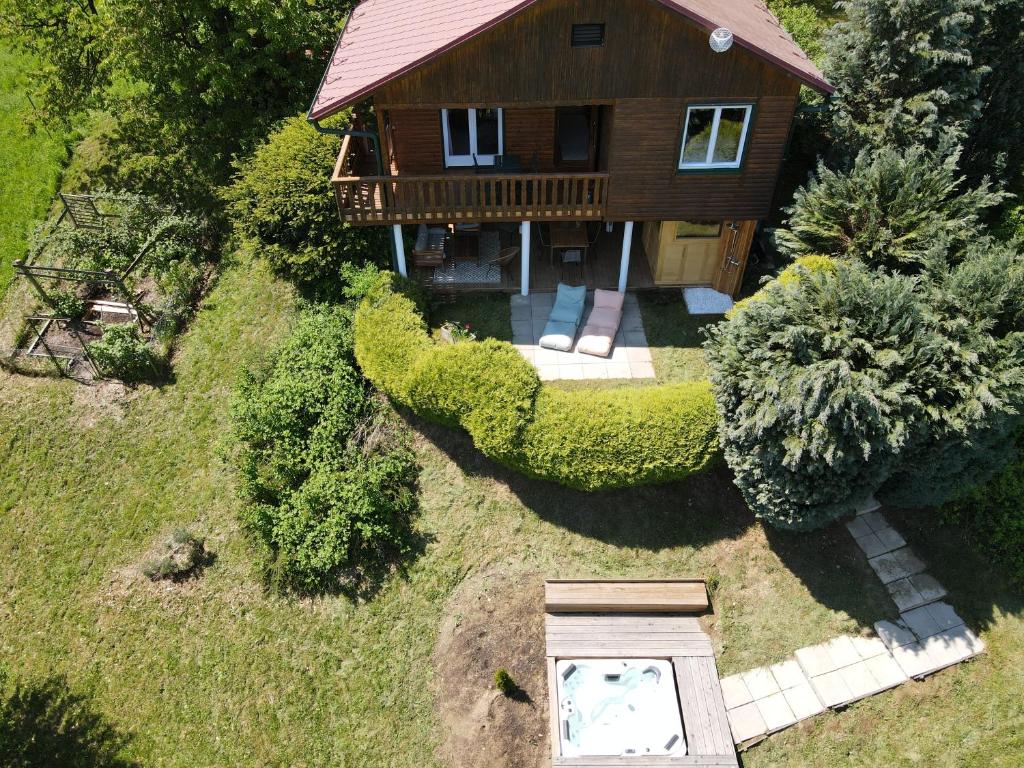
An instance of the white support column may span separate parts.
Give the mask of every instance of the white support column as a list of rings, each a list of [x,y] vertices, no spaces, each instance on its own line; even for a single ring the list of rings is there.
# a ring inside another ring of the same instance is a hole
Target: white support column
[[[633,237],[633,227],[634,223],[631,221],[624,222],[624,229],[620,265],[620,269],[618,287],[618,291],[623,294],[626,290],[629,267],[631,245]]]
[[[396,225],[393,225],[393,233],[397,264],[396,265],[399,273],[404,277],[408,276],[405,253],[404,243],[404,239],[401,225]]]
[[[521,293],[524,297],[529,294],[530,260],[531,230],[530,221],[522,221],[520,229],[521,231]]]

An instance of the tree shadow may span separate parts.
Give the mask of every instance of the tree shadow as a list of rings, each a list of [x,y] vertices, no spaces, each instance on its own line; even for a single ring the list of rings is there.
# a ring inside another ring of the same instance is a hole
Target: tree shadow
[[[983,546],[972,542],[960,527],[952,523],[942,524],[940,520],[941,513],[933,509],[886,509],[882,510],[892,526],[896,528],[927,566],[927,572],[937,579],[949,592],[945,599],[973,630],[982,631],[989,629],[1003,616],[1010,615],[1024,618],[1024,590],[1014,585],[1009,573],[984,551]]]
[[[577,491],[546,481],[535,480],[493,462],[476,449],[467,433],[429,423],[404,410],[402,414],[417,431],[444,453],[468,476],[489,478],[506,485],[522,503],[541,518],[560,527],[607,544],[654,552],[682,546],[699,547],[742,536],[751,526],[760,525],[733,482],[732,472],[722,463],[680,482],[593,493]],[[845,613],[865,629],[871,626],[895,606],[841,521],[825,529],[811,532],[786,532],[763,526],[768,544],[784,565],[805,587],[817,602],[836,612]],[[708,586],[713,598],[713,585]]]
[[[756,521],[731,481],[731,474],[724,465],[719,465],[680,482],[597,492],[578,491],[547,481],[534,479],[500,465],[483,455],[465,432],[427,422],[403,409],[402,415],[416,430],[452,460],[467,475],[492,479],[505,485],[534,513],[552,524],[611,545],[656,551],[681,546],[702,546],[725,538],[737,538]]]
[[[18,684],[0,700],[0,765],[16,768],[41,768],[55,766],[66,768],[131,768],[138,764],[123,758],[122,754],[130,741],[129,737],[117,731],[92,705],[88,698],[72,691],[66,679],[60,675],[35,682]]]

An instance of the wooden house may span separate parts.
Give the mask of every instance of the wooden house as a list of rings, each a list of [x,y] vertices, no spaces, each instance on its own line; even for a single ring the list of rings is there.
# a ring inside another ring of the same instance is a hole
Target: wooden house
[[[341,218],[354,225],[394,227],[395,266],[404,273],[419,265],[428,283],[443,258],[475,257],[471,239],[482,230],[498,230],[504,245],[517,245],[521,252],[495,288],[522,291],[550,289],[568,264],[578,265],[591,288],[707,285],[732,295],[738,288],[756,225],[769,211],[802,84],[828,94],[832,88],[760,0],[437,0],[428,4],[394,0],[364,0],[349,17],[308,114],[314,124],[354,104],[372,104],[372,118],[345,137],[332,178]],[[421,223],[438,235],[433,247],[425,247]],[[419,233],[417,248],[407,248]]]

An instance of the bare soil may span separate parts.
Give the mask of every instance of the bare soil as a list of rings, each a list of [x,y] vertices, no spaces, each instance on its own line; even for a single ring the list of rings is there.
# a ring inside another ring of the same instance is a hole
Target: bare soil
[[[542,768],[550,765],[549,726],[543,612],[543,578],[537,574],[512,574],[484,572],[466,581],[449,603],[434,654],[437,687],[436,702],[445,732],[438,758],[453,768]],[[494,676],[499,667],[507,670],[520,690],[506,698],[495,687]]]

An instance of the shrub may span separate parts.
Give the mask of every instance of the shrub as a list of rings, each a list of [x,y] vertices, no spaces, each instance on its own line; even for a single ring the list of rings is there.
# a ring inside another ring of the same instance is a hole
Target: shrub
[[[74,320],[82,319],[86,312],[86,303],[72,289],[47,292],[47,300],[54,316]]]
[[[157,558],[146,563],[142,569],[144,575],[152,581],[165,580],[177,581],[187,577],[204,564],[207,558],[204,540],[195,536],[185,529],[176,529],[164,544],[162,554]]]
[[[719,410],[725,458],[736,475],[737,485],[756,514],[774,525],[794,529],[818,527],[851,510],[891,475],[898,454],[911,438],[930,381],[920,379],[935,343],[910,278],[879,276],[854,263],[838,263],[836,271],[808,273],[794,285],[773,285],[728,321],[711,329],[706,351]]]
[[[339,139],[316,132],[302,116],[285,119],[252,155],[237,163],[235,180],[227,192],[237,229],[252,249],[265,257],[277,274],[302,286],[309,286],[319,281],[336,279],[345,263],[387,260],[388,252],[386,227],[354,227],[341,222],[329,178],[340,148]],[[348,113],[340,119],[348,121]]]
[[[232,405],[233,433],[238,446],[234,460],[240,473],[245,525],[270,551],[270,579],[279,588],[305,591],[357,587],[395,555],[407,551],[411,518],[416,508],[416,466],[406,433],[388,409],[370,393],[352,361],[350,318],[346,307],[312,305],[304,310],[295,329],[261,366],[245,371]]]
[[[1024,461],[1018,448],[1015,460],[1000,474],[985,485],[974,489],[964,497],[943,508],[944,520],[959,526],[976,547],[988,553],[999,563],[1008,569],[1011,577],[1017,584],[1024,586]]]
[[[116,378],[128,383],[140,382],[152,377],[158,372],[158,365],[151,347],[141,335],[136,325],[130,322],[113,325],[101,325],[102,335],[100,339],[87,345],[88,356],[95,362],[103,375]]]
[[[496,688],[505,696],[510,696],[518,690],[518,687],[507,670],[503,668],[499,668],[495,673],[494,679]]]
[[[889,148],[859,154],[850,172],[836,172],[819,163],[817,177],[796,192],[793,205],[787,209],[789,228],[777,230],[779,247],[793,258],[815,254],[859,259],[868,264],[902,272],[919,272],[930,259],[945,263],[948,254],[954,255],[983,236],[981,217],[986,209],[998,205],[1006,195],[991,191],[987,182],[969,190],[961,189],[963,179],[957,173],[958,152],[943,156],[916,147],[904,153]]]
[[[828,257],[814,254],[800,257],[786,267],[773,279],[767,282],[767,288],[763,288],[750,296],[735,303],[733,308],[726,312],[726,319],[730,318],[751,302],[757,301],[760,296],[773,285],[786,286],[795,284],[806,274],[824,271],[835,272],[835,259]]]
[[[431,340],[417,303],[404,294],[405,284],[385,272],[357,310],[355,318],[355,355],[366,376],[392,398],[427,419],[465,428],[484,454],[527,475],[587,491],[682,479],[709,466],[717,456],[716,416],[710,390],[705,382],[622,390],[571,392],[541,385],[535,371],[510,344],[493,340],[436,346]]]

